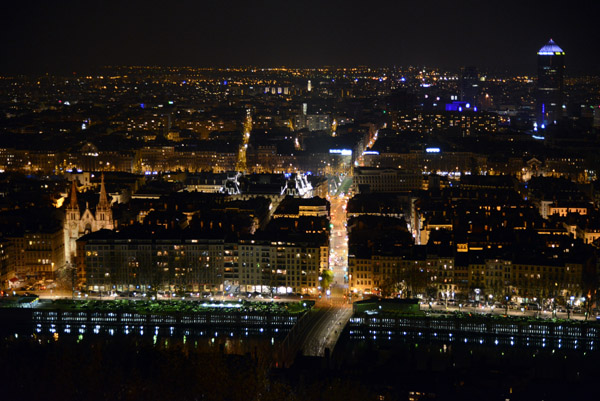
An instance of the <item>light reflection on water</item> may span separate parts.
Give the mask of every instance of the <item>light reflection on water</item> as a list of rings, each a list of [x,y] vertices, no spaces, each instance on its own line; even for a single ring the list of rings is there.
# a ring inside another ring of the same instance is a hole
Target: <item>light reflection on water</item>
[[[555,337],[544,337],[484,334],[457,332],[451,332],[441,333],[435,332],[397,331],[359,328],[350,326],[347,331],[349,340],[352,344],[370,340],[382,345],[429,343],[474,345],[495,347],[545,349],[552,349],[586,351],[597,351],[597,338]]]
[[[0,327],[0,341],[11,339],[32,339],[41,344],[47,341],[60,342],[105,341],[132,341],[137,344],[146,342],[158,347],[169,347],[179,344],[210,352],[210,350],[222,352],[229,354],[258,354],[274,357],[280,353],[280,344],[287,334],[288,330],[281,328],[276,332],[268,326],[263,328],[226,326],[212,327],[173,325],[129,325],[84,323],[69,324],[43,323],[36,323],[25,325],[16,325],[9,327]]]
[[[121,335],[160,338],[174,337],[179,338],[211,337],[218,338],[223,336],[231,338],[244,337],[264,337],[268,339],[272,339],[273,343],[277,340],[283,339],[288,331],[277,328],[269,330],[262,327],[214,327],[164,326],[154,326],[153,330],[143,325],[127,325],[91,324],[84,323],[80,324],[61,324],[37,323],[33,331],[39,335],[57,333],[68,335],[73,333],[112,337]]]

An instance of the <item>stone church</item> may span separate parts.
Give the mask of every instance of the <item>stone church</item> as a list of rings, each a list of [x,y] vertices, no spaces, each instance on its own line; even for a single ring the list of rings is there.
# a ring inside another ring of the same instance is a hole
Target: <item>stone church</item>
[[[86,201],[85,209],[82,214],[77,197],[77,179],[75,178],[72,182],[70,201],[66,208],[66,212],[64,228],[65,244],[65,254],[67,262],[75,263],[76,247],[76,240],[86,234],[102,229],[114,229],[114,224],[111,206],[108,200],[104,180],[104,176],[102,173],[99,202],[93,211]]]

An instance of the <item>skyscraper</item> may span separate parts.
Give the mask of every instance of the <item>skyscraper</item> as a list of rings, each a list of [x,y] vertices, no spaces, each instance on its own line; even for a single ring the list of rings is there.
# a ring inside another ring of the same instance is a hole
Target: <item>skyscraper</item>
[[[477,99],[480,90],[479,85],[479,75],[476,67],[471,66],[462,68],[461,72],[460,89],[460,101],[469,103],[473,107],[477,107]]]
[[[563,85],[565,65],[564,61],[565,53],[551,38],[550,41],[538,51],[538,83],[536,101],[536,121],[538,129],[543,129],[557,122],[560,118],[562,114],[563,104]]]

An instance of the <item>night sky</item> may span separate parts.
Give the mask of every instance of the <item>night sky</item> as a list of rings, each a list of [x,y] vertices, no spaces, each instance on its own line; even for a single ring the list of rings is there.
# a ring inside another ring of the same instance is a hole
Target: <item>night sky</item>
[[[31,1],[23,0],[11,5],[4,1],[0,13],[0,73],[84,71],[107,65],[237,66],[242,65],[311,67],[325,65],[348,66],[358,65],[381,66],[423,65],[454,68],[466,65],[513,73],[534,73],[536,63],[535,52],[552,37],[567,53],[567,73],[600,73],[600,1],[476,0],[435,1],[431,0],[395,1],[280,0],[160,1],[145,0],[95,1]]]

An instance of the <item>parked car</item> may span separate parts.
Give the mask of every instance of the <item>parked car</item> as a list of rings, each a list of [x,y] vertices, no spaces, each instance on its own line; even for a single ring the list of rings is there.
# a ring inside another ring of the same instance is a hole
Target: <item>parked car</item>
[[[525,304],[525,308],[526,310],[541,311],[541,307],[539,304],[530,302]],[[523,307],[523,304],[522,305]]]

